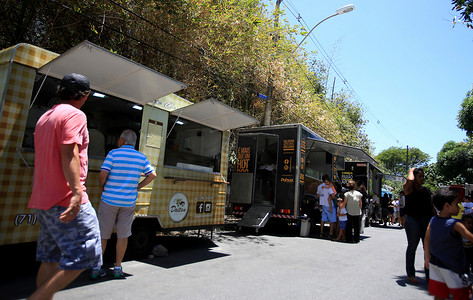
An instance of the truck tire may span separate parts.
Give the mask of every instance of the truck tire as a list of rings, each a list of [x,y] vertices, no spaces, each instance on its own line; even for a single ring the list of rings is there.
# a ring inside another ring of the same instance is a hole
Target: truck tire
[[[144,224],[137,224],[137,226],[132,226],[132,234],[129,240],[129,247],[134,257],[144,257],[150,254],[156,240],[156,231],[154,227],[147,226]]]

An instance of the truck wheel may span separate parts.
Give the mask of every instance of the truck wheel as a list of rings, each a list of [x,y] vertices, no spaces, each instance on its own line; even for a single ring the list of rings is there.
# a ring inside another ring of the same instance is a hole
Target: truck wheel
[[[132,235],[129,240],[130,247],[134,255],[138,257],[143,257],[150,254],[155,242],[156,238],[156,231],[148,227],[142,226],[137,226],[132,228]]]

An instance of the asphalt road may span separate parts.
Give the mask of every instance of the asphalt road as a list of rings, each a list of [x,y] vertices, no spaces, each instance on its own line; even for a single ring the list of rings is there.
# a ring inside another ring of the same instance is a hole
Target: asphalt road
[[[168,248],[169,256],[126,261],[123,265],[125,279],[111,279],[111,259],[106,265],[109,269],[109,275],[97,281],[89,280],[87,271],[64,290],[56,294],[55,299],[246,299],[285,299],[289,298],[326,299],[432,299],[427,293],[427,287],[422,269],[423,261],[422,246],[417,252],[416,263],[417,275],[422,282],[418,285],[407,284],[404,260],[406,245],[405,231],[395,227],[389,228],[367,227],[359,244],[348,244],[310,237],[297,237],[297,228],[281,228],[263,229],[257,236],[251,229],[240,232],[225,230],[214,232],[213,239],[191,236],[176,236],[162,237],[157,241]],[[37,265],[30,263],[18,274],[13,271],[14,276],[4,276],[0,283],[0,299],[24,299],[34,290],[34,271]],[[20,261],[13,253],[8,259],[12,261]]]

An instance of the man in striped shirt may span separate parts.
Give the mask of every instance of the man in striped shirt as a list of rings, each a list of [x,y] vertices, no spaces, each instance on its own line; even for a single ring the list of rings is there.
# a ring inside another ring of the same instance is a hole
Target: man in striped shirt
[[[137,138],[136,134],[131,130],[128,129],[123,131],[118,142],[118,148],[110,151],[102,165],[99,177],[100,184],[103,190],[98,216],[100,225],[102,248],[102,252],[104,253],[108,241],[113,231],[114,226],[116,226],[117,237],[116,252],[116,261],[113,273],[114,278],[120,278],[123,274],[121,264],[126,250],[129,236],[131,236],[131,228],[138,191],[156,178],[156,174],[145,155],[134,149]],[[100,268],[92,270],[92,279],[105,276],[106,272]],[[140,182],[141,174],[145,174],[145,178]]]

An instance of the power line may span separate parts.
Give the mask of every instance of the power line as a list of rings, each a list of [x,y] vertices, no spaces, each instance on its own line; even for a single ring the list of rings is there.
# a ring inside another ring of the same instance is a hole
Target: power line
[[[382,133],[386,136],[393,139],[397,144],[400,144],[398,139],[387,129],[369,108],[361,99],[354,89],[340,70],[329,56],[322,45],[315,36],[314,37],[311,33],[310,38],[315,45],[320,51],[323,57],[329,64],[329,69],[332,68],[336,74],[342,81],[347,88],[352,97],[361,105],[368,116],[378,129]],[[308,28],[307,24],[290,0],[285,0],[291,7],[283,3],[289,11],[299,23],[302,27]]]

